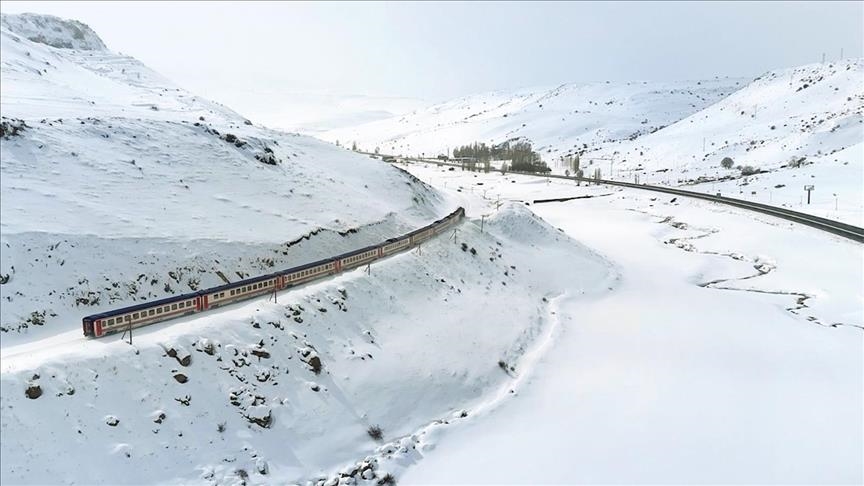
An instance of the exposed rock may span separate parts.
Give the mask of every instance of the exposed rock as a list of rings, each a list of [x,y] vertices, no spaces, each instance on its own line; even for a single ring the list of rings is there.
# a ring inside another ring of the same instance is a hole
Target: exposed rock
[[[263,428],[269,428],[272,423],[271,409],[267,406],[260,405],[258,406],[252,406],[248,408],[245,418],[250,422],[258,425]]]
[[[26,396],[30,399],[36,399],[40,397],[43,393],[40,385],[36,384],[32,384],[28,386],[25,392]]]

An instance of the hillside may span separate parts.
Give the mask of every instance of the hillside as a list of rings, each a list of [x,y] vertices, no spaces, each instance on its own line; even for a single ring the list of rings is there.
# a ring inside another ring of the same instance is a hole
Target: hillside
[[[563,85],[554,89],[532,89],[470,96],[390,119],[320,134],[321,138],[356,142],[365,151],[378,147],[382,153],[435,156],[457,146],[477,141],[493,144],[509,140],[529,140],[552,170],[561,174],[570,168],[561,157],[578,153],[586,176],[599,169],[603,178],[671,185],[696,185],[696,189],[788,207],[860,225],[864,224],[864,75],[863,59],[847,59],[823,64],[814,64],[768,72],[753,81],[726,79],[688,83],[602,83],[586,85]],[[816,185],[811,205],[807,205],[803,185]],[[720,167],[723,158],[732,159],[731,168]]]
[[[189,93],[130,57],[113,53],[85,25],[48,16],[2,16],[2,93],[3,133],[0,148],[0,226],[3,250],[0,264],[2,307],[0,322],[4,346],[41,335],[76,329],[82,316],[102,309],[204,287],[277,268],[283,268],[380,240],[428,222],[450,208],[432,191],[387,164],[358,156],[312,138],[259,128],[232,110]],[[26,39],[48,40],[48,31],[78,48],[53,47]],[[87,46],[75,43],[79,31]]]
[[[328,140],[344,140],[347,146],[355,140],[360,147],[369,151],[378,146],[383,153],[435,156],[457,146],[477,141],[494,144],[510,140],[530,140],[551,165],[565,155],[599,147],[611,142],[635,137],[661,129],[718,101],[740,87],[742,80],[728,78],[693,82],[664,83],[650,82],[576,84],[495,92],[464,97],[394,118],[353,127],[325,132],[318,136]]]
[[[588,152],[588,156],[610,156],[614,152],[621,172],[641,167],[648,173],[655,169],[672,168],[692,179],[715,172],[724,157],[731,157],[737,165],[750,165],[763,169],[772,169],[785,165],[793,159],[824,160],[835,153],[864,142],[862,138],[864,107],[864,60],[855,59],[823,64],[814,64],[766,73],[724,99],[657,132]]]
[[[605,293],[614,285],[614,271],[606,260],[552,228],[519,204],[506,205],[494,216],[473,213],[453,234],[434,238],[413,251],[307,286],[136,330],[132,344],[115,335],[96,340],[82,338],[82,315],[264,273],[367,245],[428,223],[466,201],[435,190],[397,168],[308,137],[260,128],[231,110],[181,89],[134,59],[98,47],[75,44],[74,23],[44,16],[37,22],[3,16],[2,36],[0,174],[0,299],[0,387],[2,426],[0,484],[207,484],[338,483],[378,484],[415,452],[419,434],[433,425],[461,421],[479,407],[514,393],[557,324],[556,301],[567,287],[570,301]],[[56,33],[55,47],[28,40],[31,24]]]
[[[279,89],[263,90],[256,88],[238,92],[232,96],[236,99],[236,104],[232,100],[232,106],[241,106],[248,110],[253,110],[261,123],[269,127],[311,135],[330,130],[353,126],[389,118],[412,111],[426,105],[423,101],[409,98],[360,95],[343,95],[309,92],[287,92]]]

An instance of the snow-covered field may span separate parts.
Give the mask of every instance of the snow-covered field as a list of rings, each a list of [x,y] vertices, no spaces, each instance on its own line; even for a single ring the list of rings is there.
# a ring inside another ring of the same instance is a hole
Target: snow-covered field
[[[864,465],[864,301],[864,257],[860,244],[761,215],[699,201],[600,186],[589,187],[522,176],[478,174],[415,165],[408,168],[422,179],[473,200],[473,209],[493,212],[498,200],[530,201],[551,197],[594,196],[562,203],[531,204],[531,210],[614,263],[619,282],[610,294],[574,303],[565,298],[557,303],[561,321],[552,338],[554,343],[539,361],[518,396],[481,419],[428,441],[421,450],[422,460],[405,472],[404,484],[792,483],[861,484]]]

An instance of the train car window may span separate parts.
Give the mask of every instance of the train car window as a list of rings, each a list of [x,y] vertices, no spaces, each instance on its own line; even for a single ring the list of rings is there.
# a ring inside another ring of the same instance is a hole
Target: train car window
[[[134,313],[132,317],[134,318],[132,319],[138,319],[139,317],[139,313]]]
[[[162,308],[161,307],[157,309],[156,308],[156,313],[159,314],[163,313],[162,312]]]
[[[114,319],[109,319],[106,321],[106,325],[112,325],[114,321]]]
[[[172,304],[172,310],[177,310],[177,304]]]
[[[151,309],[152,310],[149,310],[148,314],[149,316],[153,316],[155,314],[155,310]]]

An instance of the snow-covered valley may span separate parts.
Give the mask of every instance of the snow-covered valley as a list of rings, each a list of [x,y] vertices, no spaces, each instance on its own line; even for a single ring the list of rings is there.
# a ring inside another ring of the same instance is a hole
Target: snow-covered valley
[[[88,26],[51,17],[3,15],[0,22],[2,135],[0,157],[0,484],[235,484],[384,485],[389,484],[864,483],[864,253],[859,243],[768,216],[672,195],[514,174],[468,172],[432,163],[391,164],[310,137],[260,127],[257,121],[186,91],[131,57],[112,52]],[[530,139],[562,173],[561,155],[581,153],[585,164],[618,169],[623,180],[645,173],[644,182],[693,185],[700,190],[775,204],[861,225],[864,216],[861,60],[770,73],[755,81],[724,78],[688,83],[601,83],[473,96],[393,118],[317,133],[324,139],[388,153],[437,155],[460,143]],[[458,207],[467,209],[463,223],[417,248],[305,286],[135,330],[133,338],[84,339],[80,319],[89,314],[263,274],[383,241],[434,221]],[[747,177],[718,166],[723,156],[767,170]],[[801,200],[801,184],[817,184],[810,207]],[[808,162],[780,168],[799,152]],[[535,200],[578,196],[567,203]]]
[[[864,257],[860,244],[767,217],[699,201],[600,186],[584,186],[523,176],[453,172],[430,165],[409,167],[420,178],[474,200],[473,207],[493,214],[498,201],[530,202],[542,198],[589,196],[568,202],[531,204],[532,211],[614,263],[620,283],[609,293],[590,300],[558,302],[562,323],[555,331],[554,345],[540,360],[520,395],[482,419],[443,435],[422,450],[423,459],[403,477],[407,484],[439,484],[772,483],[856,484],[862,482],[864,383]]]

